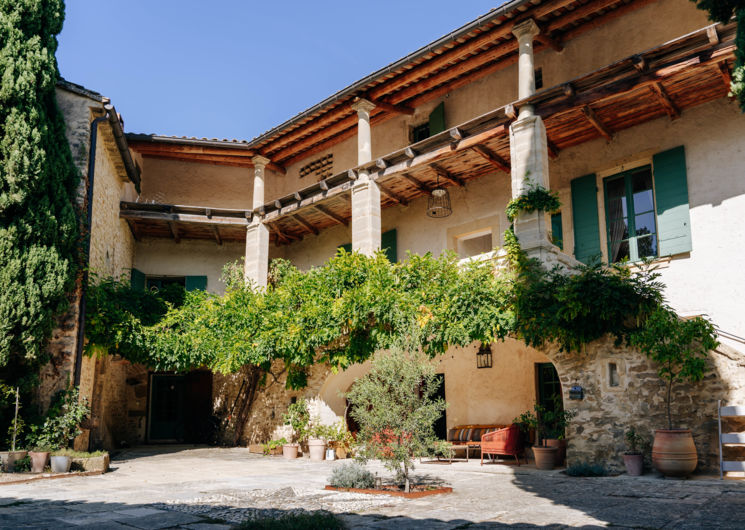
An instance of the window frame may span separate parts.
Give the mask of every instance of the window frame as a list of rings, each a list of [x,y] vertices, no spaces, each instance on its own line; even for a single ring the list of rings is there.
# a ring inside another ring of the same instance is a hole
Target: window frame
[[[623,260],[612,262],[612,238],[610,233],[612,224],[609,209],[608,185],[613,180],[624,179],[624,188],[627,207],[628,238],[623,241],[629,241],[629,252],[628,263],[634,263],[646,258],[659,258],[659,229],[658,225],[654,169],[652,164],[646,163],[602,177],[603,183],[603,205],[605,221],[607,263],[619,263]],[[652,206],[650,211],[645,211],[641,213],[637,213],[634,208],[633,195],[633,175],[644,170],[649,170],[651,177]],[[654,236],[656,240],[655,255],[639,257],[638,252],[638,240],[650,234],[636,235],[636,216],[651,213],[654,219]]]

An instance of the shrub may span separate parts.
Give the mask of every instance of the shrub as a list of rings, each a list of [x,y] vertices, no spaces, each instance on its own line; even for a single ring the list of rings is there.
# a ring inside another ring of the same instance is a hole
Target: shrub
[[[373,362],[371,371],[356,382],[347,396],[352,407],[351,415],[361,425],[357,440],[360,448],[358,458],[363,461],[369,458],[381,459],[387,469],[394,472],[396,481],[409,491],[409,473],[413,466],[413,458],[428,455],[436,439],[433,425],[447,405],[443,400],[436,397],[438,381],[434,366],[429,360],[415,350],[411,353],[402,347],[394,347],[391,352],[378,355]]]
[[[82,433],[80,425],[88,416],[90,412],[86,398],[80,399],[78,387],[72,387],[58,393],[49,409],[44,423],[40,426],[33,426],[29,437],[32,447],[38,450],[50,450],[54,451],[65,447],[77,436]]]
[[[331,486],[342,488],[348,488],[369,489],[374,487],[375,481],[373,474],[362,465],[355,462],[350,462],[339,465],[333,468],[328,480]]]
[[[586,462],[580,462],[567,467],[566,472],[567,475],[575,477],[602,477],[608,475],[608,471],[602,464],[598,464]]]

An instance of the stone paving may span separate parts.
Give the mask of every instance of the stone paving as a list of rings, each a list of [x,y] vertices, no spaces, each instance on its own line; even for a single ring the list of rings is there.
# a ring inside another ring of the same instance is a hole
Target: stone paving
[[[526,466],[492,464],[481,467],[478,461],[458,462],[451,465],[419,464],[415,472],[430,479],[438,478],[453,486],[455,493],[412,500],[322,490],[331,468],[339,462],[312,462],[306,459],[288,461],[278,457],[261,457],[241,448],[144,447],[122,453],[112,460],[112,472],[105,475],[38,481],[26,484],[0,485],[0,528],[111,528],[220,530],[236,523],[304,511],[324,510],[339,514],[349,528],[430,528],[434,529],[520,527],[724,528],[745,528],[745,482],[716,480],[712,477],[685,481],[665,480],[653,474],[637,477],[572,478],[559,471],[545,472]],[[379,464],[370,464],[371,469],[385,476],[385,472]]]

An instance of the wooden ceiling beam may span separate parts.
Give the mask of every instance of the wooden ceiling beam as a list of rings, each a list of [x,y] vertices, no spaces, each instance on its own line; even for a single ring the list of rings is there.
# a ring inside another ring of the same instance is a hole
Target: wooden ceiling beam
[[[720,40],[718,33],[718,32],[715,26],[709,26],[706,30],[707,37],[711,45],[715,45],[719,44]]]
[[[141,238],[140,237],[137,226],[135,221],[131,219],[126,219],[126,221],[132,233],[134,240],[139,242]]]
[[[726,59],[722,61],[718,62],[718,68],[720,72],[722,78],[729,93],[731,94],[731,84],[732,86],[731,72]],[[730,95],[729,98],[734,98],[734,95]]]
[[[216,217],[208,218],[204,215],[150,211],[121,209],[119,212],[119,217],[126,220],[139,221],[137,220],[150,221],[155,221],[207,225],[217,225],[227,227],[240,227],[245,228],[249,225],[246,219],[232,218],[220,218]]]
[[[548,34],[541,31],[534,39],[538,41],[557,52],[563,51],[563,46],[560,41]]]
[[[168,225],[171,232],[173,238],[176,243],[180,243],[180,240],[178,228],[175,222],[171,221],[168,221]]]
[[[502,171],[509,173],[511,172],[511,164],[484,145],[479,144],[472,147],[472,150],[488,161],[488,162]]]
[[[383,100],[377,100],[373,98],[363,95],[362,97],[370,101],[380,110],[394,114],[414,115],[415,109],[411,107],[404,105],[398,105],[389,103]]]
[[[218,245],[222,245],[223,243],[222,239],[218,226],[214,225],[213,224],[212,228],[216,241]]]
[[[560,151],[560,149],[556,146],[557,145],[553,142],[547,137],[547,145],[549,157],[552,159],[554,159],[558,158]]]
[[[605,126],[596,114],[589,105],[584,105],[581,109],[582,113],[590,124],[597,130],[599,134],[605,138],[609,142],[613,139],[613,134],[608,127]]]
[[[425,194],[431,193],[431,187],[426,184],[418,179],[412,176],[407,173],[400,174],[401,176],[412,184],[421,192]]]
[[[650,85],[650,89],[652,93],[656,98],[665,111],[669,115],[671,119],[677,119],[680,115],[680,110],[673,102],[661,83],[655,82]]]
[[[396,193],[389,188],[385,184],[377,182],[380,191],[397,203],[403,206],[407,206],[409,203],[407,199]]]
[[[317,204],[314,205],[315,209],[329,218],[335,221],[348,227],[349,221],[345,219],[336,213],[332,212],[322,205]]]
[[[315,235],[319,235],[319,230],[314,226],[309,221],[299,214],[295,213],[292,217],[300,224],[309,230]]]

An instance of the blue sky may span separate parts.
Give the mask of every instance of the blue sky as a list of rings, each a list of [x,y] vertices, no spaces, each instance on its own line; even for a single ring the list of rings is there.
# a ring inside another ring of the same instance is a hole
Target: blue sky
[[[200,0],[67,0],[65,25],[59,39],[58,60],[62,77],[108,96],[125,119],[125,131],[177,135],[250,139],[368,74],[396,60],[500,5],[502,0],[468,0],[457,2],[441,0],[311,1]]]

